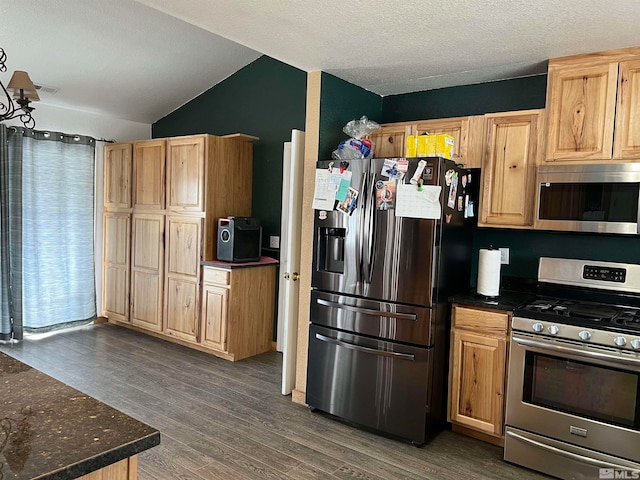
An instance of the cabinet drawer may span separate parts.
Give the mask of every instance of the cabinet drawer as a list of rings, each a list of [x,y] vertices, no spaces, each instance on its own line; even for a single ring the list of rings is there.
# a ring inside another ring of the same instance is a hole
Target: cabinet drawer
[[[462,328],[469,329],[480,332],[485,332],[506,334],[508,330],[509,320],[509,314],[505,312],[494,311],[472,308],[467,308],[458,306],[454,306],[453,313],[453,326],[456,328]]]
[[[213,283],[217,284],[230,285],[230,271],[208,267],[203,267],[203,283]]]

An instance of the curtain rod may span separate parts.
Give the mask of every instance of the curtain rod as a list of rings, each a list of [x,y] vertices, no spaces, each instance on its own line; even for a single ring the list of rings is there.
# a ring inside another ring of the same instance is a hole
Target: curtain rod
[[[97,138],[87,135],[73,134],[69,134],[61,132],[52,132],[43,130],[27,129],[23,127],[10,126],[6,128],[15,132],[21,131],[24,133],[28,131],[34,134],[41,134],[46,137],[50,136],[53,133],[58,133],[63,136],[70,137],[78,140],[82,137],[87,138],[95,142],[100,141],[107,143],[116,143],[116,139]]]

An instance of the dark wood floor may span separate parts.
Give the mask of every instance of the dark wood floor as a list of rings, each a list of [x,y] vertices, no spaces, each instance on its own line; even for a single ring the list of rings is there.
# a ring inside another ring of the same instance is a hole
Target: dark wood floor
[[[542,479],[546,477],[502,461],[502,449],[449,431],[442,432],[434,441],[421,449],[350,427],[320,413],[313,413],[280,394],[281,355],[273,352],[234,363],[108,324],[101,324],[22,343],[0,345],[0,350],[156,428],[161,431],[161,445],[140,454],[139,477],[146,480],[181,479],[293,479],[350,478],[380,480],[397,479]]]

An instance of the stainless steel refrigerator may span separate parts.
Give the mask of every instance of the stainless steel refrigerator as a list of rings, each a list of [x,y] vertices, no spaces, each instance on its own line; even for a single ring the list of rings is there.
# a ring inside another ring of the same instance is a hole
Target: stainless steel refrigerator
[[[446,405],[449,314],[448,295],[469,289],[473,233],[476,223],[479,170],[462,170],[451,161],[435,157],[410,159],[398,163],[407,171],[400,180],[386,169],[396,162],[383,159],[351,160],[347,169],[351,171],[351,187],[358,192],[352,213],[339,210],[314,210],[314,244],[306,400],[310,408],[327,412],[351,423],[417,444],[426,442],[442,429],[446,421]],[[428,162],[419,177],[425,186],[441,186],[440,199],[442,214],[438,220],[395,216],[398,183],[409,184],[420,159]],[[318,169],[330,168],[327,161],[316,164]]]

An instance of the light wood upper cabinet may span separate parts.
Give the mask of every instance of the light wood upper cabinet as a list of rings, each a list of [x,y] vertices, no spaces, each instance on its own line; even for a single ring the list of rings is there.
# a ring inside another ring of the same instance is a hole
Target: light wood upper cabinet
[[[615,126],[614,145],[614,158],[619,159],[640,159],[640,58],[639,60],[622,62],[619,69],[618,90]]]
[[[129,322],[129,287],[130,265],[130,229],[131,217],[130,213],[106,212],[104,216],[103,265],[103,316],[125,322]]]
[[[405,156],[406,142],[407,137],[413,134],[414,125],[410,123],[397,123],[393,124],[380,125],[380,129],[369,135],[369,139],[374,143],[374,158],[396,158]]]
[[[548,142],[545,161],[600,162],[604,160],[623,161],[640,161],[640,58],[640,47],[607,51],[550,60],[547,93],[548,127]]]
[[[167,209],[180,212],[202,212],[204,208],[204,186],[205,146],[206,138],[202,135],[171,138],[167,139],[167,156],[166,160],[167,172]]]
[[[468,116],[466,117],[461,117],[427,120],[416,122],[414,129],[414,134],[419,135],[427,133],[430,134],[450,134],[454,139],[454,154],[452,160],[463,165],[467,168],[479,168],[481,163],[484,120],[484,116]]]
[[[450,422],[497,437],[503,437],[508,336],[509,313],[504,312],[462,307],[454,305],[452,317],[450,372],[448,417]]]
[[[612,153],[618,70],[618,64],[614,62],[588,66],[573,66],[562,68],[549,67],[547,102],[549,127],[547,155],[546,160],[575,160],[608,159],[612,157]]]
[[[543,120],[543,109],[486,115],[486,150],[482,170],[482,179],[483,185],[481,195],[479,226],[489,226],[531,227],[533,221],[535,168],[538,162],[541,138],[540,132]]]
[[[139,209],[161,210],[165,208],[165,140],[151,140],[135,142],[133,155],[134,163],[134,208]]]
[[[104,206],[106,209],[117,208],[123,208],[127,209],[132,207],[131,192],[132,160],[132,143],[119,143],[117,144],[109,144],[104,147]]]

